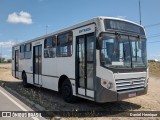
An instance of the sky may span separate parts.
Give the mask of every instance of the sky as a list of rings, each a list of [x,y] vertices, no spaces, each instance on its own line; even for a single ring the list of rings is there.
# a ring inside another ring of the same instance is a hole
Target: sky
[[[139,13],[139,0],[0,0],[0,54],[7,59],[11,58],[11,46],[14,44],[29,40],[43,35],[47,33],[50,33],[81,22],[98,16],[103,16],[116,17],[126,19],[140,24]],[[145,26],[145,29],[147,37],[147,51],[148,59],[156,59],[160,60],[160,15],[156,14],[160,12],[160,0],[141,0],[141,5],[142,25]]]

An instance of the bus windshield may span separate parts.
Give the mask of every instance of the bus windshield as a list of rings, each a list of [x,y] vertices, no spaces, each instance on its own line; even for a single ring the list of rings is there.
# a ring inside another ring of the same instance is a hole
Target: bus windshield
[[[103,33],[102,36],[103,37],[99,40],[100,44],[100,53],[101,65],[105,67],[112,68],[142,68],[146,67],[147,63],[146,52],[146,39],[138,37],[135,37],[127,35],[122,35],[118,34],[118,35],[106,33]]]

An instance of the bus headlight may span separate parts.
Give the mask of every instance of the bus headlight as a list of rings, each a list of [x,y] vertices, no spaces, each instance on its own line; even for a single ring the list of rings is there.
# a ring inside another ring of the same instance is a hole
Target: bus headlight
[[[108,82],[106,86],[108,88],[106,89],[111,89],[113,85],[111,82]]]
[[[113,85],[113,83],[107,80],[101,80],[101,85],[106,88],[108,89],[112,89]]]

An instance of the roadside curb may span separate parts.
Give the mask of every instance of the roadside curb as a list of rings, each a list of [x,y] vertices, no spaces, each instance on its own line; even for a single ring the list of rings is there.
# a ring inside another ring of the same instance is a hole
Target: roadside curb
[[[21,95],[15,91],[10,88],[6,86],[2,86],[5,88],[10,92],[16,95],[28,103],[32,106],[33,106],[40,111],[45,111],[45,108],[41,106],[40,105],[35,103],[32,101],[31,101],[27,98]]]

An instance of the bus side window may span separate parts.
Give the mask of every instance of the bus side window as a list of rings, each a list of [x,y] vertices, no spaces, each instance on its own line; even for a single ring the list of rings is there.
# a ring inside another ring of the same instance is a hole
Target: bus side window
[[[44,40],[44,58],[54,58],[56,53],[56,47],[55,49],[56,45],[56,36],[52,36],[47,38]]]
[[[72,49],[73,35],[72,31],[69,31],[69,32],[58,35],[57,40],[57,49],[56,53],[57,51],[56,55],[59,57],[67,57],[72,56]]]
[[[73,34],[70,30],[70,32],[68,32],[68,41],[67,45],[68,43],[67,48],[67,55],[70,56],[72,55],[72,46],[73,38]]]
[[[27,43],[25,46],[25,59],[30,59],[31,57],[31,51],[32,47],[31,49],[31,43]]]
[[[20,59],[24,59],[25,46],[26,45],[21,45],[20,48]]]

